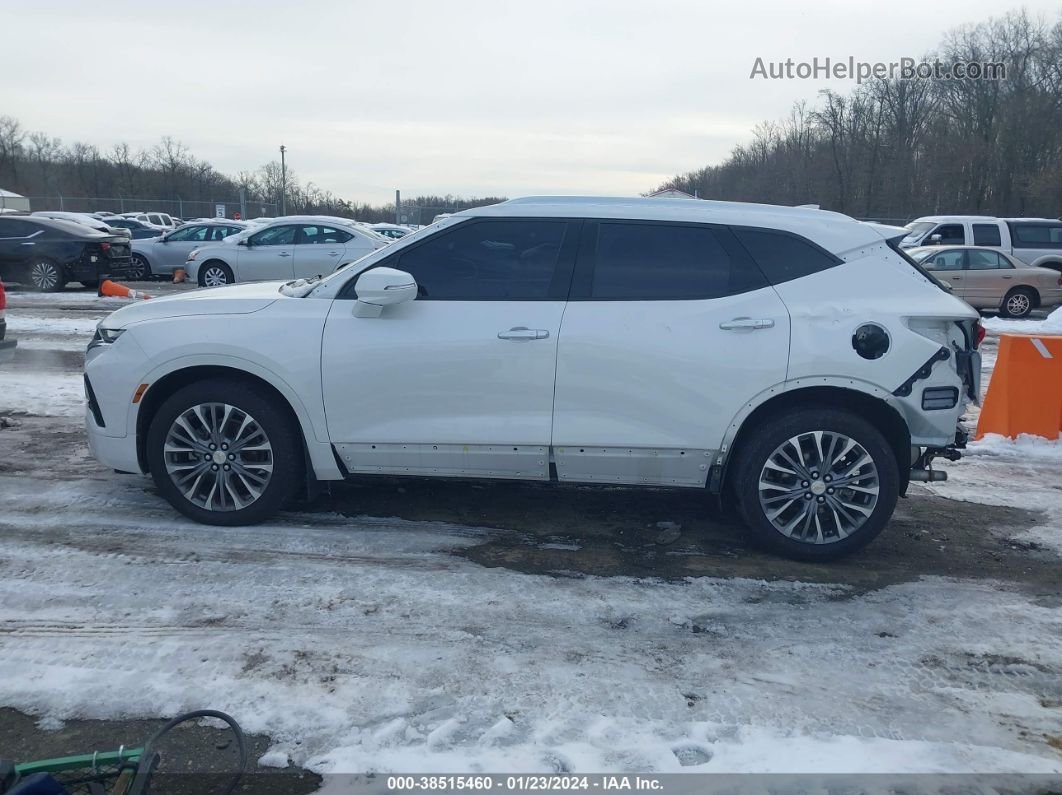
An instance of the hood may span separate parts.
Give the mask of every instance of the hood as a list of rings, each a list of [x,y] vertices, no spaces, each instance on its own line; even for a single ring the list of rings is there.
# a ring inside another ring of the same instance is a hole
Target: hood
[[[232,285],[224,287],[197,290],[192,292],[143,300],[117,310],[103,320],[101,324],[110,329],[126,328],[138,322],[168,318],[202,315],[247,314],[261,310],[278,300],[287,300],[279,291],[284,282],[275,281]]]

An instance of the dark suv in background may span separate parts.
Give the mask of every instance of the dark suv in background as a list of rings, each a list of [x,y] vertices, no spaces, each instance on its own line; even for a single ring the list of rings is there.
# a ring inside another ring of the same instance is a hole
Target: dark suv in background
[[[103,279],[130,266],[129,238],[105,234],[77,223],[31,216],[0,216],[0,279],[24,284],[41,291],[59,291],[69,282],[78,282],[93,289]]]

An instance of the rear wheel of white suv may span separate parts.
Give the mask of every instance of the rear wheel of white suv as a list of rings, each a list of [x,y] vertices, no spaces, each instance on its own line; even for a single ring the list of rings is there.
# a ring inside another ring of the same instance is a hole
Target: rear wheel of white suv
[[[894,510],[898,494],[899,475],[896,458],[886,439],[875,427],[851,412],[832,409],[799,409],[770,418],[745,439],[737,453],[734,484],[740,510],[754,540],[773,551],[797,560],[822,561],[837,559],[865,546],[883,530]]]
[[[220,525],[241,525],[257,523],[271,516],[295,495],[303,476],[303,454],[297,425],[284,408],[245,382],[235,379],[198,382],[182,388],[166,400],[155,414],[148,431],[146,452],[150,471],[159,490],[178,511],[199,522]]]

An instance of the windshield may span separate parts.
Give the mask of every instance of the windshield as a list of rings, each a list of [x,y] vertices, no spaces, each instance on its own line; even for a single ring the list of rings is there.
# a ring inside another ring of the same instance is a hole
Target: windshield
[[[935,226],[935,222],[913,222],[908,224],[904,228],[909,232],[903,240],[907,241],[919,239],[927,232]]]

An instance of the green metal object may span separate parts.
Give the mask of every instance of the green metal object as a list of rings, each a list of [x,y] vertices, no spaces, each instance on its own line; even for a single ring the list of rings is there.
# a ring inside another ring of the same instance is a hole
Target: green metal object
[[[107,767],[117,767],[125,763],[138,763],[144,748],[122,749],[118,751],[110,752],[101,752],[42,760],[16,765],[15,768],[20,778],[39,773],[56,773],[74,770],[90,770]]]

